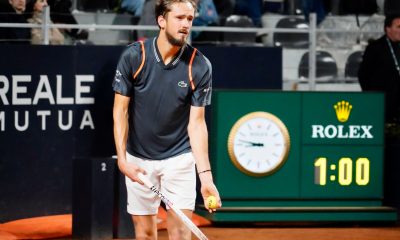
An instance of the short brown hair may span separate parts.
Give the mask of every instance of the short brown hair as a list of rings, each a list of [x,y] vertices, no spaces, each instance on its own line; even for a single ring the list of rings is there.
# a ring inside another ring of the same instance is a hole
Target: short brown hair
[[[400,18],[400,13],[393,13],[388,15],[387,15],[384,21],[384,32],[386,32],[386,28],[392,26],[394,20],[398,18]]]
[[[196,11],[197,7],[196,1],[192,0],[157,0],[155,6],[155,14],[156,22],[158,22],[157,20],[159,16],[161,16],[165,17],[167,13],[171,11],[171,5],[175,3],[190,3]]]

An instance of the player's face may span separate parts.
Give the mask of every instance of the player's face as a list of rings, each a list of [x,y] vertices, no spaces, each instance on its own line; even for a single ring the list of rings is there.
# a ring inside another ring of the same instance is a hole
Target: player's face
[[[386,28],[386,33],[390,40],[394,41],[395,42],[400,42],[400,18],[395,18],[397,19],[394,19],[391,26]]]
[[[175,46],[180,46],[184,45],[189,34],[191,29],[194,17],[194,8],[190,3],[186,2],[182,3],[175,3],[171,5],[171,11],[167,13],[165,17],[160,16],[159,21],[160,27],[164,30],[169,43]]]

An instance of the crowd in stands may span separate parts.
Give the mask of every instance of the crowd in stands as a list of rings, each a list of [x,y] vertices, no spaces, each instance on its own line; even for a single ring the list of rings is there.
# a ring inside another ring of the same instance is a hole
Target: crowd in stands
[[[0,0],[0,23],[23,23],[42,24],[42,15],[44,7],[50,7],[51,11],[50,17],[52,22],[56,23],[71,24],[76,24],[78,23],[71,11],[72,2],[69,0]],[[43,44],[43,39],[42,30],[38,28],[21,28],[17,27],[13,28],[0,28],[0,44]],[[71,28],[71,29],[62,29],[51,28],[49,32],[49,40],[50,44],[59,45],[64,43],[64,38],[69,38],[75,41],[84,40],[88,40],[88,31],[84,29]]]
[[[192,25],[197,26],[225,26],[225,22],[228,17],[232,15],[242,15],[250,17],[253,27],[262,27],[262,18],[263,14],[270,11],[274,12],[274,7],[271,8],[271,2],[277,1],[255,0],[195,0],[198,5],[197,17]],[[78,23],[71,11],[74,10],[72,6],[74,0],[0,0],[0,23],[41,23],[42,12],[41,8],[34,8],[36,4],[50,7],[51,21],[55,23],[74,24]],[[385,0],[353,0],[349,1],[333,0],[283,0],[279,2],[283,7],[279,11],[284,14],[300,14],[291,10],[288,6],[295,4],[297,9],[301,9],[301,13],[308,22],[309,13],[313,12],[317,13],[317,23],[320,24],[325,18],[327,14],[335,12],[339,7],[343,12],[360,13],[372,13],[377,11],[377,2],[382,2]],[[97,4],[99,8],[107,8],[114,13],[125,14],[129,15],[136,19],[132,24],[147,25],[156,25],[153,10],[155,0],[109,0],[95,1],[88,0],[84,1],[76,1],[74,8],[78,7],[82,11],[95,9]],[[18,28],[0,28],[0,43],[5,43],[24,44],[29,43],[38,44],[43,41],[40,29]],[[50,44],[63,44],[67,38],[74,42],[88,39],[88,31],[85,29],[73,28],[69,29],[52,30],[50,34]],[[146,38],[152,36],[152,31],[136,31],[135,40]],[[210,38],[212,34],[206,34],[198,32],[193,32],[192,40],[200,40]],[[75,5],[79,2],[79,6]]]
[[[42,24],[42,17],[43,7],[50,6],[51,21],[54,23],[77,24],[77,21],[72,13],[72,0],[0,0],[0,23],[29,23]],[[263,0],[195,0],[198,4],[198,15],[194,22],[194,26],[216,26],[223,25],[225,19],[232,14],[243,15],[247,15],[252,19],[254,26],[261,27],[261,17],[263,10]],[[137,24],[144,25],[156,25],[153,10],[155,0],[119,0],[116,6],[108,6],[118,13],[125,13],[130,14],[138,19]],[[43,43],[43,37],[40,29],[36,28],[3,28],[0,28],[0,44],[29,44],[27,43],[38,44]],[[88,31],[84,29],[57,29],[53,28],[50,32],[50,44],[64,44],[64,38],[69,38],[73,40],[86,40],[88,37]],[[136,34],[138,39],[149,37],[149,31],[141,31]],[[194,33],[194,37],[200,36],[200,33]]]
[[[28,17],[25,13],[26,8],[26,4],[25,0],[10,0],[10,2],[1,1],[1,8],[2,12],[0,15],[0,22],[5,23],[28,23]],[[31,32],[30,34],[30,29],[26,28],[0,28],[0,36],[6,43],[11,42],[18,44],[25,44],[30,42]]]
[[[37,24],[42,24],[42,15],[44,7],[48,6],[48,4],[46,0],[34,0],[30,1],[26,8],[26,12],[31,12],[31,19],[30,17],[27,22]],[[64,37],[60,30],[56,28],[50,28],[49,31],[49,43],[53,45],[62,45],[64,42]],[[32,28],[31,31],[31,43],[34,44],[40,44],[44,42],[43,37],[42,30],[37,28]]]

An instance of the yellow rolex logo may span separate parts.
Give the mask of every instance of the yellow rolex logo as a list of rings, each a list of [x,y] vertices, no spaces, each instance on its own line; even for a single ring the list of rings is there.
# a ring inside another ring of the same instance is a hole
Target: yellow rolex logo
[[[341,122],[346,122],[348,119],[349,118],[352,107],[352,105],[348,104],[350,103],[343,100],[338,102],[334,106],[334,108],[336,113],[337,119]]]

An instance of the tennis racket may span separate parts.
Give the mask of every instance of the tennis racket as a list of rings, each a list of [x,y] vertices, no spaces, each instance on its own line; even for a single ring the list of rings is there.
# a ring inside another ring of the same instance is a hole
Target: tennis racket
[[[174,211],[181,220],[193,233],[198,239],[203,240],[208,240],[208,239],[202,231],[184,214],[181,210],[174,206],[174,204],[166,198],[166,196],[159,191],[151,182],[148,178],[141,173],[138,174],[139,179],[143,182],[146,187],[148,188],[162,200],[165,204],[167,206]]]

